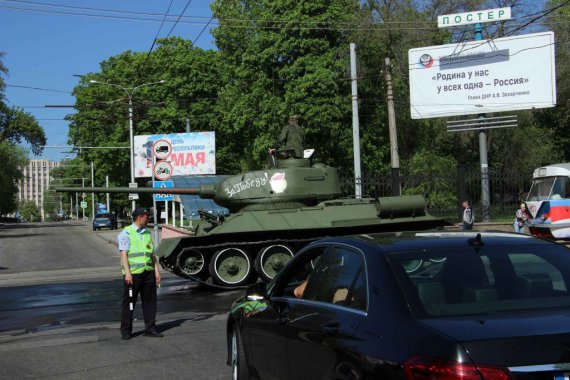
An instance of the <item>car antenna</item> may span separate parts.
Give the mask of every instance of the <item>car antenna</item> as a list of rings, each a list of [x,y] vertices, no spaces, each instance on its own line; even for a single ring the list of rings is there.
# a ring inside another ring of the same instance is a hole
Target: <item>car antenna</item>
[[[474,239],[470,239],[469,238],[468,243],[474,247],[478,254],[480,249],[484,244],[480,233],[478,233]]]

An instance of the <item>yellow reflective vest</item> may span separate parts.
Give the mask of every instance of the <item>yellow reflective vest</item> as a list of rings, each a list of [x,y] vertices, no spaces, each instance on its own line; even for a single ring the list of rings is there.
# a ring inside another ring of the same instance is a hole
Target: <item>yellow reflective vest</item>
[[[137,230],[135,226],[131,225],[123,229],[128,233],[130,242],[129,250],[127,254],[128,262],[131,274],[140,274],[148,270],[154,270],[154,265],[152,257],[153,249],[153,244],[150,232],[147,230],[144,231],[141,238],[141,234]],[[124,268],[122,268],[122,273],[125,274]]]

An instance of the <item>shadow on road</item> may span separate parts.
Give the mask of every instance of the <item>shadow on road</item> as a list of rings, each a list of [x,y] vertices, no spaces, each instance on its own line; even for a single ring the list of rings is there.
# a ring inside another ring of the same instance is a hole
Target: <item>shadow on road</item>
[[[0,237],[4,239],[5,238],[25,238],[33,236],[43,236],[47,234],[37,233],[23,233],[21,234],[2,234]]]
[[[180,327],[183,323],[188,322],[194,322],[203,321],[209,319],[213,315],[209,314],[190,318],[182,318],[171,321],[170,322],[162,323],[157,324],[156,329],[161,333],[169,330],[175,328]]]
[[[11,223],[0,224],[0,229],[4,230],[23,229],[46,228],[64,228],[72,226],[83,226],[87,224],[81,223],[73,224],[58,222],[48,222],[46,223],[17,223],[9,224]]]

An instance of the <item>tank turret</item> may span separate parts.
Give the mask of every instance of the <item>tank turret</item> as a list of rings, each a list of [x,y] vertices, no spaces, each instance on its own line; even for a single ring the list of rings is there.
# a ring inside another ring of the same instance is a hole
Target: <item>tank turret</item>
[[[287,159],[287,166],[249,172],[243,174],[227,177],[214,184],[202,185],[196,188],[127,188],[123,187],[111,188],[89,188],[63,187],[55,190],[59,192],[63,192],[130,193],[173,194],[199,195],[201,198],[212,199],[219,205],[227,208],[233,213],[242,211],[289,209],[307,206],[313,206],[322,201],[339,197],[341,193],[337,170],[331,167],[318,164],[310,168],[307,159]]]
[[[270,168],[222,178],[216,183],[195,188],[91,188],[63,187],[55,190],[61,192],[187,194],[211,199],[230,210],[230,216],[221,218],[199,210],[202,220],[193,231],[193,236],[164,239],[157,248],[156,253],[163,267],[183,277],[204,281],[211,278],[211,282],[224,287],[236,287],[255,281],[259,277],[267,281],[273,278],[276,274],[296,252],[305,245],[321,237],[375,232],[431,229],[445,225],[444,221],[431,216],[426,212],[424,199],[420,196],[410,196],[375,198],[340,198],[341,192],[337,169],[321,164],[310,165],[308,159],[288,158],[274,161]]]

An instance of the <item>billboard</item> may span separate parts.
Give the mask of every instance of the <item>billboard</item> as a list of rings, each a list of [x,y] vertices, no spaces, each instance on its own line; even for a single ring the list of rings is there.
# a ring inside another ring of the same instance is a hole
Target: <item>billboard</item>
[[[205,174],[215,174],[215,132],[193,132],[189,133],[181,133],[134,136],[134,148],[135,178],[148,177],[152,177],[152,148],[154,143],[158,140],[167,140],[171,145],[172,151],[166,159],[171,164],[173,171],[171,176],[183,176]]]
[[[410,105],[412,118],[417,119],[509,111],[536,108],[554,107],[556,103],[554,36],[553,32],[545,32],[490,40],[465,42],[461,43],[419,48],[409,50]]]

